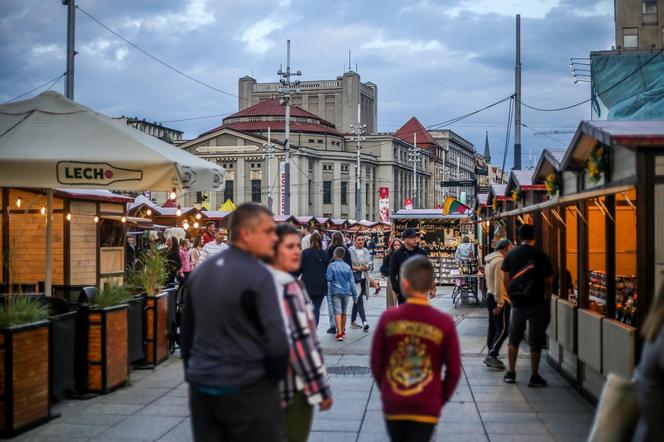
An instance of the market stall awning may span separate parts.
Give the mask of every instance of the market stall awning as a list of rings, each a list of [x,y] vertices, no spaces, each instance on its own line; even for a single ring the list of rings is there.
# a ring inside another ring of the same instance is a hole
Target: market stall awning
[[[224,170],[217,165],[202,159],[66,98],[57,92],[47,91],[31,99],[0,105],[0,187],[103,189],[134,191],[144,190],[165,191],[186,189],[201,190],[219,189],[223,184]]]

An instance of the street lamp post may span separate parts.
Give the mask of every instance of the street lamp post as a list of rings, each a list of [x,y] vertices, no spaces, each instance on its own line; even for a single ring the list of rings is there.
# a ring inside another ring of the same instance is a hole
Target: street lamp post
[[[270,127],[268,127],[268,134],[267,143],[263,143],[263,150],[266,154],[267,164],[267,171],[268,191],[267,206],[270,211],[272,211],[273,202],[272,193],[271,163],[274,156],[274,145],[271,141],[271,136]]]
[[[358,118],[357,125],[351,124],[350,127],[355,130],[355,137],[351,139],[356,142],[356,168],[355,209],[355,217],[358,222],[362,219],[361,212],[362,214],[361,205],[361,141],[365,141],[365,138],[361,136],[365,132],[366,124],[361,124],[361,110],[359,102],[358,104]]]

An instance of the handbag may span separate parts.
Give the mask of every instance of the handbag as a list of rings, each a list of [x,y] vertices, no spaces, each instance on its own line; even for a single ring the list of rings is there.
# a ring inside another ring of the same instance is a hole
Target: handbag
[[[637,425],[639,417],[638,396],[635,383],[624,379],[612,373],[608,376],[602,391],[591,431],[587,442],[619,442],[631,440]]]

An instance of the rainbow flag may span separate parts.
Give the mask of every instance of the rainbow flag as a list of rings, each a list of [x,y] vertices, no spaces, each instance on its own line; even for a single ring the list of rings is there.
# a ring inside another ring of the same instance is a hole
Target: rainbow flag
[[[454,198],[450,196],[448,196],[445,201],[443,205],[442,213],[443,215],[456,214],[464,214],[471,209],[467,206],[461,203]]]

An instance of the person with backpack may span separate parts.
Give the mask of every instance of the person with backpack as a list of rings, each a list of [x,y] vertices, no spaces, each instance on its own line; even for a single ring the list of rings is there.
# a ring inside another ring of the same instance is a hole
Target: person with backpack
[[[546,253],[535,247],[535,229],[533,225],[524,224],[519,227],[518,234],[520,241],[520,246],[516,247],[505,256],[501,269],[504,273],[503,281],[507,289],[511,307],[508,346],[509,369],[504,376],[504,381],[512,384],[516,382],[516,374],[515,369],[519,345],[524,335],[527,324],[529,327],[528,337],[531,359],[531,375],[528,387],[547,387],[547,383],[539,374],[539,368],[541,352],[546,343],[546,330],[550,321],[549,298],[553,269],[550,258]]]

